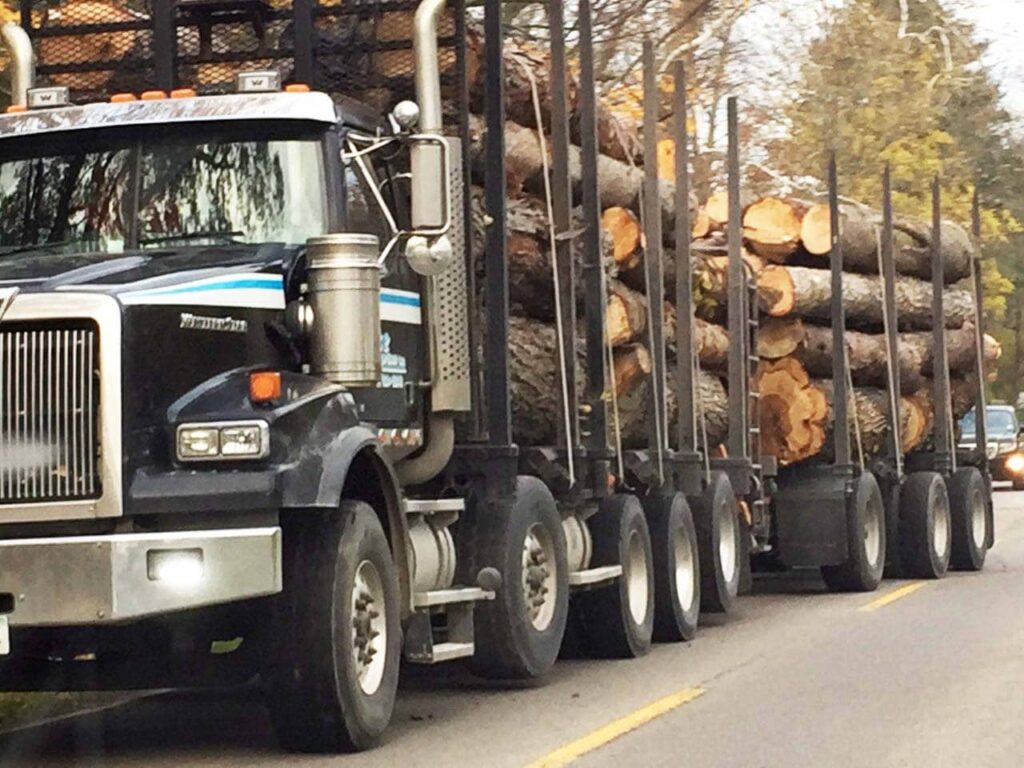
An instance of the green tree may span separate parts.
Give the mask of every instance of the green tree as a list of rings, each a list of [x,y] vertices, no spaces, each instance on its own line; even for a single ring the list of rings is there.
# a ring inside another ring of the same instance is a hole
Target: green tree
[[[1011,340],[1008,335],[1008,297],[1018,292],[1024,301],[1024,270],[1012,256],[1019,250],[1024,209],[1024,165],[1018,143],[1012,138],[1010,117],[999,104],[999,90],[981,63],[984,50],[973,29],[938,0],[909,3],[890,0],[849,0],[832,15],[823,33],[807,50],[796,99],[788,112],[789,132],[771,147],[778,166],[792,177],[823,166],[828,147],[836,148],[843,194],[869,203],[879,200],[882,169],[889,163],[894,179],[894,204],[900,212],[928,218],[931,210],[930,184],[937,174],[942,180],[944,215],[968,225],[970,221],[971,203],[976,185],[982,198],[983,268],[988,326],[1006,347]],[[995,390],[1003,396],[1014,396],[1021,372],[1019,364],[1016,377],[1001,369]]]

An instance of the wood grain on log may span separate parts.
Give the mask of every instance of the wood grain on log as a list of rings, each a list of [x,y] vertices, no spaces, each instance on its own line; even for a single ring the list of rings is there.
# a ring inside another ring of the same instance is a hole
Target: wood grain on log
[[[831,275],[828,270],[780,265],[768,265],[760,273],[758,279],[759,303],[763,312],[773,317],[793,316],[827,320],[831,317]],[[876,275],[844,274],[843,299],[848,325],[874,327],[882,325],[881,281]],[[899,276],[896,282],[896,302],[900,330],[926,330],[932,327],[932,289],[930,283],[914,278]],[[973,299],[970,291],[960,288],[947,288],[944,295],[945,322],[948,328],[959,328],[973,316]]]
[[[751,250],[755,253],[773,262],[783,263],[800,247],[801,223],[809,205],[795,199],[774,197],[769,196],[761,198],[747,207],[743,215],[743,235]]]

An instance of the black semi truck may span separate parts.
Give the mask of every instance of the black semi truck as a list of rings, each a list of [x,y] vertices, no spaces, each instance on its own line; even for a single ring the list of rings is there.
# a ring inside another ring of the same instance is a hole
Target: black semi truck
[[[0,691],[158,688],[260,679],[282,745],[307,752],[367,748],[381,736],[392,714],[401,660],[426,664],[463,658],[478,675],[502,679],[539,678],[564,651],[611,658],[643,655],[653,641],[693,638],[701,611],[729,611],[750,569],[750,554],[781,555],[784,564],[856,569],[882,514],[864,519],[857,466],[779,485],[772,457],[759,456],[750,400],[752,316],[736,236],[729,321],[739,339],[730,359],[730,456],[711,455],[701,439],[691,323],[678,322],[679,375],[668,380],[662,319],[652,318],[652,435],[646,449],[620,451],[611,414],[599,224],[597,119],[589,1],[571,9],[579,30],[579,169],[571,174],[565,7],[550,0],[552,261],[558,280],[559,445],[515,445],[509,391],[502,4],[496,0],[469,14],[464,0],[294,0],[139,0],[125,3],[21,1],[21,23],[0,29],[10,56],[11,108],[0,119]],[[487,129],[484,245],[478,261],[470,256],[470,103],[481,104]],[[686,151],[677,152],[677,242],[689,242]],[[689,252],[676,252],[679,317],[692,316]],[[647,142],[654,157],[655,69],[647,46]],[[661,243],[658,195],[648,195],[647,243]],[[661,256],[645,259],[654,307],[663,282]],[[873,589],[881,576],[876,562],[868,579],[836,580],[836,588]],[[824,519],[793,487],[829,494]],[[684,417],[668,430],[667,387]],[[470,92],[481,57],[486,74],[484,93]],[[685,148],[685,103],[677,105],[679,146]],[[780,517],[773,497],[780,488],[791,504]],[[786,542],[813,543],[786,561]]]

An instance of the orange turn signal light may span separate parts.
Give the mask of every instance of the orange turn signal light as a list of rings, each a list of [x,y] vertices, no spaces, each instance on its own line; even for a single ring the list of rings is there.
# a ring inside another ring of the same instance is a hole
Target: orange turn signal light
[[[306,84],[296,83],[294,84],[290,84],[285,86],[284,91],[290,93],[306,93],[310,92],[310,87]]]
[[[140,96],[141,100],[145,101],[162,100],[167,98],[167,93],[161,90],[148,90],[142,92]]]
[[[192,98],[197,96],[196,91],[191,88],[178,88],[180,89],[175,89],[170,92],[170,98],[174,99],[185,98]]]
[[[276,371],[251,372],[249,381],[250,399],[253,403],[263,403],[273,401],[281,397],[282,391],[281,374]]]
[[[117,93],[119,94],[114,94],[109,98],[110,103],[122,103],[133,102],[137,100],[136,95],[129,93]]]
[[[29,111],[26,105],[17,104],[19,105],[11,105],[6,108],[6,113],[10,114],[23,113]]]

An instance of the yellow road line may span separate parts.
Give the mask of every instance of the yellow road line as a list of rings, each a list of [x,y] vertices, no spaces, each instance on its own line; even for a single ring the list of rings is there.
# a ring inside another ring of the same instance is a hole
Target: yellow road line
[[[921,581],[916,581],[890,591],[884,594],[872,601],[862,606],[859,610],[864,611],[872,611],[890,604],[915,592],[925,586],[929,582]]]
[[[562,768],[582,756],[599,748],[693,700],[705,693],[704,688],[690,688],[665,697],[608,724],[597,730],[558,749],[531,763],[527,768]]]

